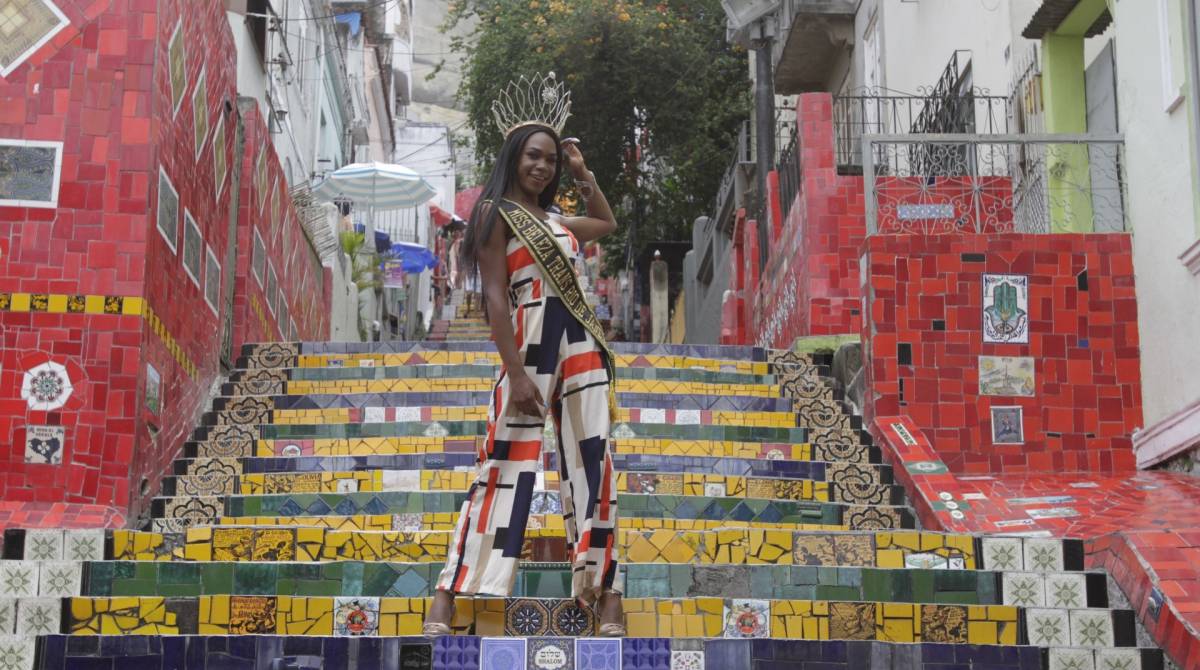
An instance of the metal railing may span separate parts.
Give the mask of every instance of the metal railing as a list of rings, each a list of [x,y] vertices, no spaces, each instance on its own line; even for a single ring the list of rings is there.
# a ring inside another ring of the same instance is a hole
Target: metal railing
[[[779,176],[779,197],[782,219],[786,221],[799,188],[800,173],[799,156],[799,148],[797,139],[794,135],[781,154],[776,168]]]
[[[898,134],[961,133],[1000,134],[1009,132],[1009,101],[1007,97],[987,95],[980,91],[962,95],[941,95],[911,96],[863,94],[835,96],[833,106],[836,164],[842,174],[861,174],[863,167],[862,136],[874,134]]]
[[[895,234],[1113,232],[1128,231],[1122,137],[1117,135],[1022,135],[939,134],[933,135],[866,135],[862,141],[868,234]]]

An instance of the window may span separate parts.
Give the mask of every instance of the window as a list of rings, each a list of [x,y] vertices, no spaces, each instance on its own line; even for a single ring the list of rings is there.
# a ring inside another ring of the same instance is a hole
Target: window
[[[1183,82],[1185,71],[1183,53],[1183,26],[1181,20],[1181,8],[1178,0],[1158,0],[1158,22],[1162,83],[1162,104],[1166,112],[1173,112],[1183,100]]]
[[[198,161],[209,131],[208,102],[205,71],[203,67],[197,79],[196,87],[192,95],[193,116],[194,124],[194,141],[195,145],[194,154]]]
[[[211,247],[206,246],[206,261],[205,270],[204,293],[205,301],[213,312],[214,315],[219,314],[218,303],[220,293],[221,279],[221,267],[216,255]]]
[[[216,124],[214,128],[212,149],[213,155],[214,179],[215,183],[214,188],[215,198],[219,200],[227,173],[227,161],[224,130],[224,120],[219,114],[216,119]]]
[[[253,233],[252,260],[252,274],[260,287],[264,287],[265,276],[266,257],[265,244],[257,228],[254,228]]]
[[[160,167],[160,175],[158,191],[158,203],[156,217],[156,227],[173,254],[177,252],[178,240],[179,199],[177,192],[171,183],[164,170]]]
[[[190,212],[184,209],[185,231],[183,257],[183,264],[185,272],[196,287],[200,288],[200,277],[203,246],[203,240],[201,232]]]
[[[0,139],[0,205],[22,207],[57,208],[63,146],[62,142],[54,142]]]
[[[258,54],[260,66],[265,67],[267,59],[268,20],[266,16],[273,13],[268,0],[246,0],[246,25]]]
[[[267,267],[267,278],[266,285],[264,289],[265,295],[270,313],[274,316],[277,312],[278,290],[277,280],[274,268],[268,262]]]
[[[181,18],[176,26],[168,45],[169,66],[171,91],[173,106],[173,115],[177,114],[184,98],[187,85],[186,60],[186,49],[182,31],[183,23]]]

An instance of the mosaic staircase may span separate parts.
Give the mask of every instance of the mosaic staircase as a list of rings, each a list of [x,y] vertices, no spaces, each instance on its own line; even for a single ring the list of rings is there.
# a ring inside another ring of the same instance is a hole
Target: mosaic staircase
[[[628,639],[594,638],[595,616],[572,601],[552,449],[548,450],[513,597],[459,600],[453,635],[430,641],[416,637],[466,488],[498,359],[487,342],[269,344],[249,346],[165,482],[144,530],[85,531],[7,530],[0,569],[0,669],[418,669],[690,670],[902,668],[1016,670],[1153,670],[1165,666],[1160,650],[1141,647],[1133,611],[1121,608],[1105,574],[1085,571],[1082,541],[1016,537],[985,538],[921,531],[877,448],[830,389],[827,358],[751,348],[616,344],[621,417],[612,434],[619,479],[620,532]],[[475,320],[456,321],[440,331],[448,341],[477,327]]]
[[[483,341],[490,340],[490,332],[477,299],[473,302],[467,303],[463,292],[453,292],[449,303],[442,308],[442,318],[434,320],[425,339],[432,342],[445,341]]]

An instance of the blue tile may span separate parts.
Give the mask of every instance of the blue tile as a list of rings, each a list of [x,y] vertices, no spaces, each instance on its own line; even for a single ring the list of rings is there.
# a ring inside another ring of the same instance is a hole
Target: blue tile
[[[576,638],[576,670],[621,670],[622,652],[622,640],[618,639],[592,638]]]
[[[480,649],[480,670],[528,670],[526,655],[527,651],[527,640],[523,638],[489,638],[482,638]]]
[[[622,666],[624,670],[670,670],[671,654],[671,640],[664,638],[622,638]]]

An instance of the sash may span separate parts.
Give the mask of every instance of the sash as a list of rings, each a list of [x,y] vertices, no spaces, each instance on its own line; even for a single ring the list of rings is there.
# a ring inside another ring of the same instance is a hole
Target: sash
[[[567,256],[546,223],[517,203],[507,200],[500,200],[498,211],[514,235],[527,249],[542,273],[545,280],[550,283],[570,313],[592,336],[600,348],[609,380],[608,404],[611,422],[615,423],[619,418],[616,395],[615,358],[606,341],[601,324],[585,298],[577,276]]]

